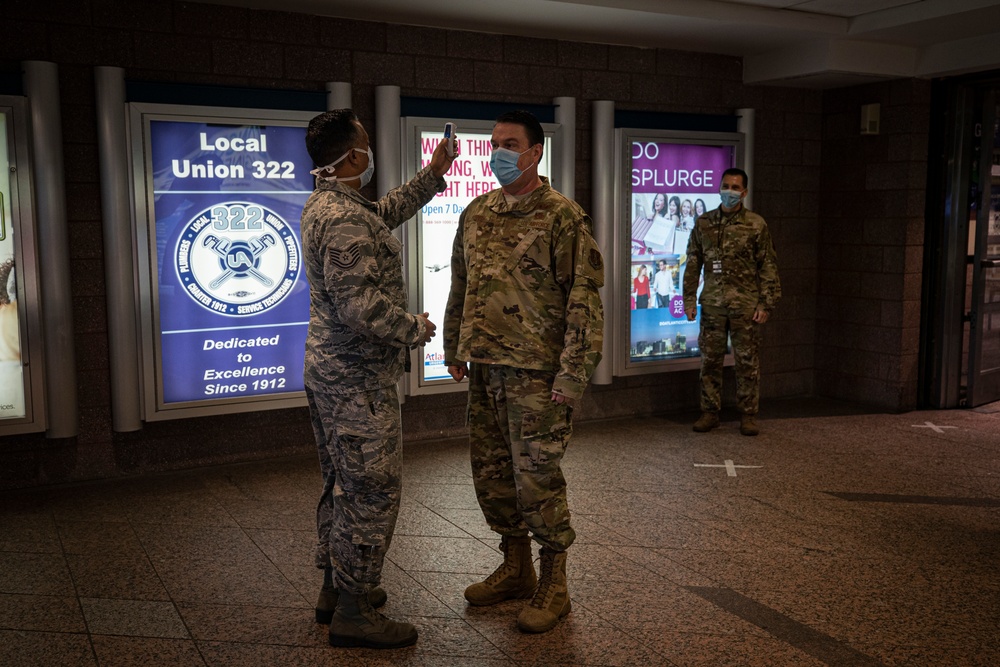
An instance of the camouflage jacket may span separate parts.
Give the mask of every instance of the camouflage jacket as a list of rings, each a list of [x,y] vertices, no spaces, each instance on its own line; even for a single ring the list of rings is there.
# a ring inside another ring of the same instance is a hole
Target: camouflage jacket
[[[444,180],[435,177],[428,167],[419,172],[410,182],[393,190],[377,202],[371,202],[355,190],[336,182],[320,181],[303,209],[301,229],[305,271],[310,287],[310,316],[304,363],[304,379],[306,387],[328,391],[357,388],[372,389],[394,384],[402,376],[407,347],[416,343],[424,333],[423,320],[408,312],[402,272],[401,242],[390,232],[411,217],[444,186]]]
[[[602,254],[592,235],[592,222],[579,205],[560,194],[543,178],[543,184],[523,199],[509,206],[501,188],[476,198],[462,214],[453,247],[452,284],[444,319],[444,351],[446,363],[477,362],[556,372],[553,391],[571,398],[580,398],[601,356],[604,318],[599,289],[605,280]]]
[[[769,313],[781,297],[781,290],[774,247],[765,220],[742,206],[739,211],[726,217],[720,208],[701,215],[696,222],[687,246],[687,263],[684,273],[683,295],[686,304],[694,303],[701,273],[704,266],[704,287],[699,301],[704,306],[724,307],[733,310],[754,311],[758,306]],[[712,268],[715,261],[721,262],[721,273]]]

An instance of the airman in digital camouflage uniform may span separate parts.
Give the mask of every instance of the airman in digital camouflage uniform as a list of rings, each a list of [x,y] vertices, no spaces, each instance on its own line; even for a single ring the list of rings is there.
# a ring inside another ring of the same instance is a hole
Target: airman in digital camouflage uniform
[[[317,186],[303,209],[301,229],[305,270],[310,286],[310,317],[304,362],[304,382],[325,485],[317,509],[318,542],[315,563],[325,571],[324,584],[316,610],[317,622],[330,623],[330,645],[390,648],[414,644],[418,635],[413,625],[390,620],[372,608],[385,602],[385,593],[377,586],[398,515],[401,480],[401,431],[397,383],[402,374],[408,346],[425,344],[435,333],[435,325],[424,315],[408,314],[399,242],[391,232],[446,186],[443,177],[453,160],[439,144],[430,163],[409,182],[373,203],[357,192],[370,181],[374,166],[368,135],[350,109],[322,113],[310,122],[306,139],[307,150],[316,166]]]
[[[696,292],[704,268],[704,286],[700,296],[701,312],[699,343],[701,356],[701,415],[692,428],[698,432],[707,432],[719,426],[723,367],[728,334],[732,339],[737,385],[737,405],[741,415],[740,433],[753,437],[760,432],[755,418],[758,412],[760,371],[759,352],[761,325],[766,321],[781,295],[775,252],[769,231],[763,218],[745,208],[742,203],[747,191],[748,177],[744,171],[736,168],[724,171],[720,191],[722,203],[719,209],[705,213],[698,218],[688,243],[683,292],[687,320],[693,321],[697,315]]]
[[[468,416],[473,477],[479,504],[491,529],[500,534],[504,561],[485,581],[468,586],[464,595],[472,605],[491,605],[507,599],[532,598],[519,614],[518,626],[525,632],[548,632],[571,610],[566,580],[566,552],[575,538],[566,499],[566,482],[559,466],[571,434],[572,403],[582,395],[601,356],[604,312],[598,290],[605,280],[602,254],[592,235],[592,222],[581,207],[556,191],[537,173],[545,139],[541,126],[532,115],[522,111],[500,115],[493,130],[491,168],[502,187],[475,199],[462,214],[453,247],[452,284],[444,321],[444,352],[449,371],[455,380],[470,379]],[[541,544],[540,577],[533,571],[531,537]]]

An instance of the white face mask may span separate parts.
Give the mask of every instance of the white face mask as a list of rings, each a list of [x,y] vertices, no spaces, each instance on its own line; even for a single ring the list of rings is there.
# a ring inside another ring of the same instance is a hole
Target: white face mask
[[[310,171],[310,173],[319,179],[332,182],[352,180],[356,178],[360,178],[360,187],[364,187],[370,182],[374,172],[374,158],[370,145],[367,149],[353,148],[346,152],[336,160],[323,167],[319,167]],[[368,165],[362,174],[348,177],[326,176],[319,175],[328,169],[332,170],[353,151],[362,152],[366,153],[368,157]]]

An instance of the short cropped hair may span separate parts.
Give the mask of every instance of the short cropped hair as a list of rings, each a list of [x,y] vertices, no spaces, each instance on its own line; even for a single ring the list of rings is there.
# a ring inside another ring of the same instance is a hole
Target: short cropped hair
[[[740,176],[742,179],[744,189],[748,188],[748,177],[747,173],[743,169],[733,167],[725,170],[722,175],[724,179],[727,175]]]
[[[544,132],[541,125],[535,116],[528,111],[520,110],[516,110],[503,113],[495,121],[496,124],[504,123],[520,125],[525,128],[528,139],[531,143],[531,145],[540,144],[544,147]]]
[[[311,120],[308,126],[305,142],[307,151],[314,164],[318,167],[324,167],[345,153],[355,145],[360,134],[357,124],[358,118],[350,108],[324,112]]]

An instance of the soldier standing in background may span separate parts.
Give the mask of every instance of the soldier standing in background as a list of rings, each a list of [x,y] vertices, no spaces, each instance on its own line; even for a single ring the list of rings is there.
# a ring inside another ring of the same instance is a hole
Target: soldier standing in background
[[[727,334],[731,336],[736,365],[737,403],[741,416],[740,433],[751,437],[760,433],[756,419],[759,403],[759,359],[760,329],[781,296],[775,251],[765,220],[743,206],[748,184],[748,176],[742,169],[732,168],[724,171],[720,191],[722,200],[720,208],[702,215],[697,219],[687,247],[687,265],[684,275],[683,295],[687,319],[692,322],[697,315],[696,294],[700,276],[704,266],[704,285],[700,300],[702,306],[699,341],[702,362],[700,403],[702,414],[693,426],[695,432],[708,432],[720,425],[719,416],[724,358],[727,345]]]
[[[566,579],[566,552],[574,539],[560,464],[571,434],[572,403],[581,397],[602,354],[603,310],[598,290],[604,279],[602,254],[592,235],[592,221],[578,205],[551,188],[547,179],[537,174],[545,135],[535,116],[521,110],[500,115],[493,130],[491,168],[502,187],[477,198],[463,211],[455,239],[452,260],[452,285],[445,314],[444,349],[449,372],[457,382],[469,376],[469,428],[472,470],[479,504],[491,529],[500,534],[504,562],[485,581],[468,586],[464,595],[472,605],[491,605],[507,599],[532,598],[518,616],[518,626],[525,632],[546,632],[571,610]],[[531,536],[541,544],[540,577],[536,577],[531,556]]]
[[[390,620],[373,608],[385,603],[386,595],[378,586],[399,511],[402,449],[397,383],[403,372],[408,347],[425,343],[435,335],[435,325],[424,315],[408,314],[402,272],[401,243],[390,233],[445,187],[444,176],[454,159],[440,143],[429,164],[408,182],[373,204],[357,191],[368,183],[375,169],[368,135],[350,108],[320,114],[309,123],[305,147],[317,168],[317,186],[303,209],[301,230],[306,274],[310,285],[310,316],[304,364],[304,380],[324,483],[317,510],[318,540],[315,563],[324,570],[324,583],[316,610],[317,622],[328,623],[330,645],[393,648],[413,644],[418,638],[414,625]]]

